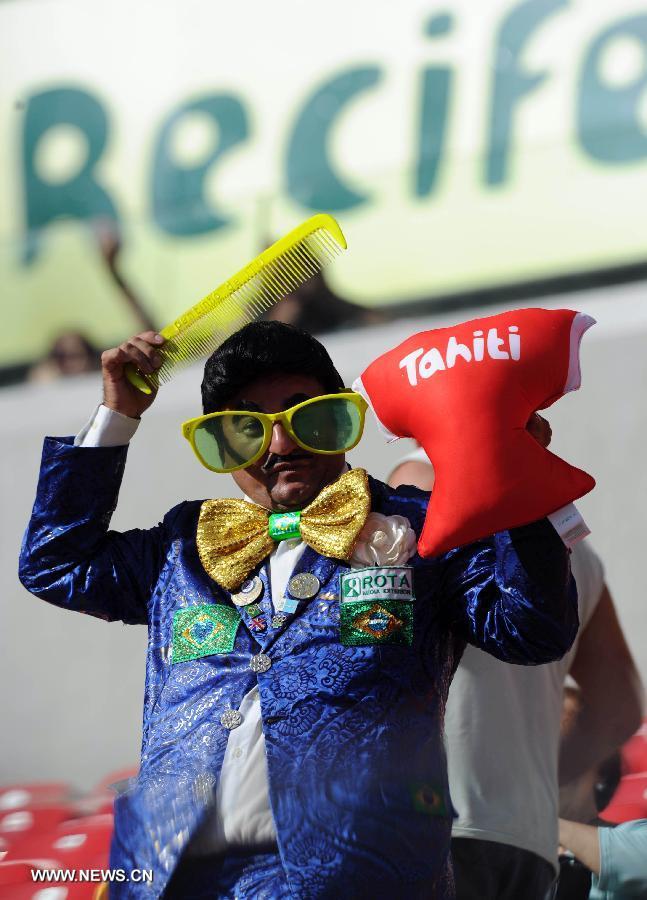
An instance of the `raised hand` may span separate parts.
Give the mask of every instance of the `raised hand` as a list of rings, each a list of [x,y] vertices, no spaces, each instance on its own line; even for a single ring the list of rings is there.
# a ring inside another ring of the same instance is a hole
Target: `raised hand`
[[[535,412],[531,416],[526,425],[526,429],[532,437],[536,439],[543,447],[547,448],[551,442],[552,436],[552,430],[548,421],[542,416]]]
[[[158,350],[164,343],[164,338],[153,330],[143,332],[125,341],[117,347],[105,351],[101,357],[103,380],[103,402],[105,406],[131,418],[138,418],[154,401],[156,393],[144,394],[132,385],[127,379],[124,370],[127,363],[133,364],[145,374],[152,374],[162,365],[163,359]]]

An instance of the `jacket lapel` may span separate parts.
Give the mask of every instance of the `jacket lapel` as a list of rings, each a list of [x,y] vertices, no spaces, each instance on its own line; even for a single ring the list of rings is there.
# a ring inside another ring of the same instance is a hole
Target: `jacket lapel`
[[[272,614],[272,601],[268,567],[266,563],[262,563],[258,568],[249,578],[259,578],[263,590],[251,604],[237,607],[243,623],[255,641],[264,649],[267,643],[272,630],[271,626]]]
[[[309,572],[317,577],[321,589],[326,585],[340,564],[340,561],[333,558],[323,556],[309,546],[307,546],[292,573],[291,577],[302,572]]]
[[[248,605],[236,607],[241,617],[242,622],[258,645],[264,650],[273,644],[278,636],[298,617],[303,614],[309,603],[317,597],[300,601],[294,613],[282,613],[274,610],[269,574],[268,564],[264,563],[253,573],[249,575],[250,579],[259,578],[262,585],[262,591],[258,598]],[[307,545],[293,569],[288,580],[301,573],[311,573],[319,580],[318,593],[326,586],[340,564],[338,560],[322,556]],[[278,622],[282,622],[276,628],[272,624]]]

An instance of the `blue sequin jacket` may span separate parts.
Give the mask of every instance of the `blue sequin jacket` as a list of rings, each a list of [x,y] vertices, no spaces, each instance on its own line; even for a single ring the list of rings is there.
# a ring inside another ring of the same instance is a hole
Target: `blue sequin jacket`
[[[229,595],[207,576],[198,558],[195,538],[200,502],[185,502],[172,509],[157,527],[120,533],[108,530],[126,461],[127,448],[76,448],[70,439],[46,438],[36,500],[21,552],[20,577],[27,590],[62,608],[149,627],[140,776],[116,802],[111,866],[155,870],[154,883],[122,885],[119,897],[159,897],[183,850],[203,818],[217,783],[229,733],[219,720],[225,709],[237,709],[246,693],[259,684],[270,791],[282,864],[291,895],[298,898],[353,896],[352,884],[366,897],[425,896],[447,867],[452,814],[442,736],[444,708],[451,676],[467,641],[508,662],[537,665],[561,657],[573,643],[578,624],[576,593],[565,548],[547,520],[496,535],[432,559],[413,558],[415,593],[412,644],[345,646],[340,639],[339,579],[349,567],[306,548],[295,570],[316,574],[321,590],[281,627],[254,634],[242,620],[231,651],[173,663],[170,652],[174,613],[197,604],[223,604],[235,610]],[[380,513],[406,516],[417,534],[421,533],[428,495],[410,486],[394,490],[371,478],[372,509]],[[250,669],[250,658],[262,650],[271,658],[271,669],[258,674]],[[265,611],[269,602],[265,567],[259,568],[265,591],[259,602]]]

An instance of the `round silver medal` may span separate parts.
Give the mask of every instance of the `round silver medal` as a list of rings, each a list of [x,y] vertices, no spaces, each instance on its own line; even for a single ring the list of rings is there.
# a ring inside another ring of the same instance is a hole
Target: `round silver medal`
[[[320,588],[320,581],[316,576],[310,573],[305,572],[294,576],[289,580],[287,588],[290,595],[294,598],[300,600],[305,600],[310,599],[316,595]]]
[[[242,714],[237,710],[229,709],[221,714],[220,721],[221,723],[226,729],[231,730],[236,728],[242,724],[243,719]]]
[[[257,575],[252,578],[244,581],[237,592],[230,595],[233,603],[238,606],[246,606],[256,601],[262,593],[263,587],[261,580]]]
[[[268,671],[272,667],[272,662],[269,656],[264,653],[259,653],[251,658],[250,665],[251,670],[256,673],[263,673]]]

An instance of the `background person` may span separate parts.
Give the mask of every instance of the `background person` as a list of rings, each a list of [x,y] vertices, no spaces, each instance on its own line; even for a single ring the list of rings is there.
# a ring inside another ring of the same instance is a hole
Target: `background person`
[[[87,336],[80,332],[67,332],[58,336],[53,343],[45,358],[29,369],[27,376],[29,381],[37,383],[46,383],[62,377],[69,377],[96,371],[100,368],[100,353]]]
[[[592,768],[568,785],[568,801],[581,823],[592,825],[608,825],[598,814],[606,808],[613,797],[621,781],[622,773],[621,753],[617,750],[612,756]],[[588,900],[591,889],[592,871],[568,850],[559,846],[559,876],[546,900]],[[578,689],[567,685],[564,701],[565,713],[568,714],[573,706],[579,704]],[[560,795],[560,819],[564,817],[562,797]]]
[[[28,381],[39,383],[49,382],[59,378],[79,375],[99,370],[101,366],[101,354],[91,339],[81,331],[70,330],[62,333],[54,340],[44,359],[29,367],[26,373]],[[123,247],[118,224],[113,219],[97,218],[90,221],[88,227],[97,244],[106,272],[114,283],[129,312],[142,329],[154,331],[155,325],[145,306],[123,274],[119,266],[119,258]]]
[[[621,630],[599,558],[586,541],[575,546],[572,555],[573,572],[578,588],[580,630],[575,645],[559,662],[525,669],[508,665],[469,646],[465,650],[449,692],[445,722],[451,797],[458,814],[452,829],[452,853],[458,900],[543,900],[557,871],[558,776],[570,781],[607,756],[637,729],[642,715],[642,686]],[[433,469],[422,448],[405,457],[389,478],[390,485],[413,483],[431,490],[434,479]],[[567,672],[580,684],[579,702],[571,707],[561,726],[564,682]],[[538,415],[529,422],[529,431],[546,446],[550,439],[550,425]]]

